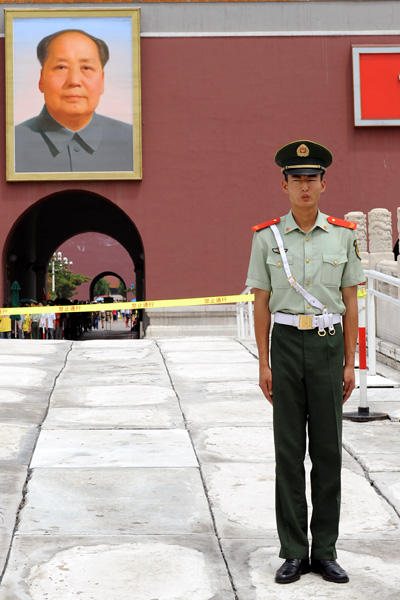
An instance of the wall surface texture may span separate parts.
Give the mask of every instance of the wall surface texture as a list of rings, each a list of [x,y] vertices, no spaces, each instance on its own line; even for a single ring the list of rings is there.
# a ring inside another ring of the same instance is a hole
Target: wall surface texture
[[[115,7],[140,6],[142,15],[141,67],[142,71],[143,181],[62,182],[5,182],[5,134],[0,133],[0,242],[2,247],[1,286],[5,294],[10,234],[22,215],[44,198],[53,198],[54,230],[59,233],[59,244],[64,243],[63,220],[79,219],[79,214],[69,214],[68,198],[83,192],[98,195],[119,208],[137,229],[143,246],[145,277],[144,295],[148,299],[178,298],[239,293],[243,290],[251,241],[251,226],[287,212],[288,204],[280,189],[280,172],[273,160],[277,148],[295,139],[313,139],[331,148],[335,159],[327,175],[327,190],[321,199],[321,211],[340,217],[351,210],[366,212],[378,206],[394,211],[399,203],[397,171],[400,160],[400,133],[397,127],[355,128],[353,122],[352,44],[400,44],[400,31],[393,29],[400,20],[399,2],[329,2],[139,3],[115,3]],[[5,123],[4,38],[0,42],[0,119]],[[32,8],[32,3],[5,7]],[[49,258],[55,248],[49,243]],[[56,201],[63,194],[62,206]]]

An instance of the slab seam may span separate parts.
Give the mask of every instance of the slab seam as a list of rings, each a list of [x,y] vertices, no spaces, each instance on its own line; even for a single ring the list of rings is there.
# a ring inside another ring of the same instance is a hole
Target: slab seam
[[[70,347],[65,356],[63,365],[59,372],[56,375],[48,397],[47,407],[44,415],[40,423],[37,424],[37,433],[34,445],[32,451],[28,467],[27,468],[27,473],[22,491],[22,498],[17,510],[14,527],[11,536],[6,558],[5,558],[3,570],[0,575],[0,586],[2,582],[7,569],[15,537],[19,527],[20,519],[20,514],[25,504],[28,491],[28,486],[33,474],[33,470],[30,467],[35,450],[37,446],[38,440],[43,424],[47,418],[50,406],[52,394],[53,394],[58,379],[64,370],[68,359],[68,357],[72,350],[73,342],[71,342]]]
[[[246,351],[258,361],[259,359],[259,357],[254,353],[238,338],[234,338],[236,342],[240,344]]]
[[[399,519],[400,519],[400,513],[395,506],[384,494],[375,483],[374,481],[366,469],[363,464],[358,458],[356,454],[352,450],[351,445],[347,444],[345,440],[343,442],[343,447],[348,454],[354,459],[361,468],[367,481],[368,481],[378,495],[383,498],[384,501],[392,508]]]
[[[169,378],[171,385],[176,397],[182,416],[187,434],[188,434],[190,442],[198,464],[200,478],[201,480],[205,496],[208,506],[211,518],[214,532],[222,558],[224,562],[227,573],[234,595],[234,600],[239,600],[236,587],[223,548],[220,536],[219,536],[214,515],[212,508],[212,504],[210,499],[203,474],[200,461],[192,437],[185,414],[183,410],[179,396],[176,390],[164,356],[157,340],[154,341],[159,351]]]

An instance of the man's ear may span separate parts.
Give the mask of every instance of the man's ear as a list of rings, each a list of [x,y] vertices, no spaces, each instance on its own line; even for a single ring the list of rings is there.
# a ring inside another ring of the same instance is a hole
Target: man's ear
[[[322,179],[321,184],[321,193],[325,191],[326,187],[326,179],[324,179],[326,178]]]
[[[101,94],[105,93],[104,92],[104,75],[105,73],[103,68],[102,75],[102,90]]]
[[[281,182],[281,186],[284,192],[284,193],[288,194],[288,183],[284,178]]]
[[[43,70],[41,69],[40,73],[40,77],[38,85],[40,91],[43,93],[42,84],[42,74]]]

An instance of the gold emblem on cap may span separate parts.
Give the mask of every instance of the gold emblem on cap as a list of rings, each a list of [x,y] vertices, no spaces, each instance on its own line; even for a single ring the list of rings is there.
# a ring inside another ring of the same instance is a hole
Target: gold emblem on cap
[[[308,157],[310,153],[309,149],[305,144],[301,144],[297,149],[297,155],[300,157]]]

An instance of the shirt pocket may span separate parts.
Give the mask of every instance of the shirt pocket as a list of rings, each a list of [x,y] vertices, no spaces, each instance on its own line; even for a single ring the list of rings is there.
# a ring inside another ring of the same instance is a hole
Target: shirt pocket
[[[266,260],[269,272],[270,272],[271,284],[272,289],[277,288],[289,287],[289,284],[287,280],[287,276],[283,265],[283,261],[281,256],[277,253],[278,254],[269,255]],[[289,265],[293,265],[293,257],[287,253],[286,255]]]
[[[323,259],[321,281],[323,285],[330,287],[340,287],[342,278],[343,271],[348,260],[347,255],[343,254],[333,254],[323,253],[322,258]]]

